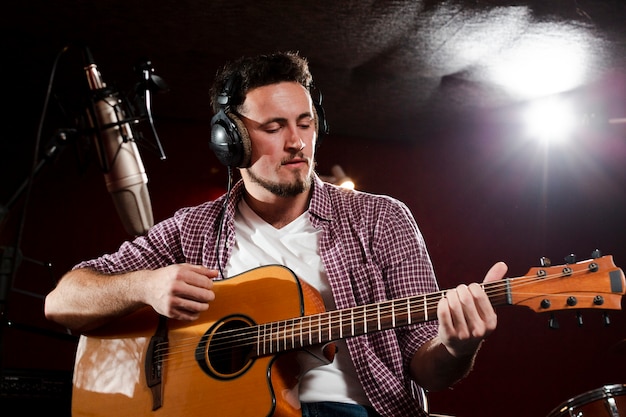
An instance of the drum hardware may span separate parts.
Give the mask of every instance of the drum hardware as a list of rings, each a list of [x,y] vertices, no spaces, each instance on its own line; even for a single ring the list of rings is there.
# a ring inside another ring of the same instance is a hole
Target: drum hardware
[[[568,400],[560,405],[550,412],[547,417],[626,417],[626,384],[615,384],[604,386],[577,396]]]

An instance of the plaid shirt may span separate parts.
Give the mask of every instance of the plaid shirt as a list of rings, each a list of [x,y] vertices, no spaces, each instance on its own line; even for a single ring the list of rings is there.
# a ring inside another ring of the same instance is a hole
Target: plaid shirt
[[[404,204],[390,197],[343,189],[323,182],[316,176],[309,211],[310,220],[315,228],[323,230],[319,244],[319,249],[338,309],[439,291],[422,235],[412,215]],[[104,273],[116,273],[144,269],[154,269],[176,263],[191,263],[217,269],[218,259],[215,248],[218,235],[220,213],[225,195],[217,200],[177,211],[174,216],[155,225],[146,235],[122,244],[117,252],[78,264],[75,268],[90,267]],[[415,351],[438,332],[435,321],[350,338],[345,340],[365,391],[375,409],[384,416],[427,416],[421,406],[420,396],[415,397],[415,387],[408,375],[409,364]],[[223,242],[220,246],[219,260],[224,269],[235,241],[234,220],[236,207],[243,194],[243,184],[240,180],[232,190],[232,196],[226,207]]]

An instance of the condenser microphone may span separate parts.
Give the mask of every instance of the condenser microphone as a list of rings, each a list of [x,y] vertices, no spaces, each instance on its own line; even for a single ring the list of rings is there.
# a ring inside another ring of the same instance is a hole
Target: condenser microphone
[[[85,49],[85,72],[91,96],[90,105],[87,113],[90,126],[93,131],[93,135],[101,167],[103,171],[107,190],[111,195],[118,214],[126,231],[132,235],[144,235],[153,224],[153,217],[150,198],[147,186],[148,179],[138,149],[131,124],[135,122],[132,118],[128,119],[123,108],[123,103],[117,92],[107,87],[88,49]]]

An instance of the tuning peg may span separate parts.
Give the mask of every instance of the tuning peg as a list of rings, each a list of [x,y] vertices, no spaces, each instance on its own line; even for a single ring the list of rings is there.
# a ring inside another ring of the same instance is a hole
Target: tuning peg
[[[599,249],[595,249],[595,250],[591,252],[591,258],[594,259],[600,258],[602,255],[601,251]]]
[[[545,267],[550,267],[551,265],[551,261],[549,258],[545,257],[541,257],[540,260],[540,266]]]
[[[610,317],[608,312],[603,312],[602,315],[605,326],[609,326],[611,323]]]
[[[551,314],[549,321],[549,328],[552,329],[559,329],[559,327],[560,327],[558,322],[554,315],[555,314]]]
[[[572,264],[576,263],[576,255],[572,253],[572,254],[567,255],[565,258],[565,262],[568,264]]]
[[[581,327],[583,326],[583,322],[582,313],[579,311],[578,310],[576,314],[577,322],[578,326]]]

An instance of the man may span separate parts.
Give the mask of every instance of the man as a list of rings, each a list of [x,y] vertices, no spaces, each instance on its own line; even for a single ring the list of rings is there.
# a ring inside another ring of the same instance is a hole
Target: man
[[[182,209],[172,217],[154,226],[147,235],[123,244],[116,253],[82,263],[65,275],[46,299],[45,316],[77,332],[85,332],[146,306],[173,320],[194,321],[215,301],[214,280],[231,277],[262,265],[282,263],[319,291],[329,311],[435,292],[438,287],[422,235],[407,207],[393,198],[342,189],[322,182],[313,170],[319,131],[324,123],[322,109],[311,98],[312,80],[306,60],[295,53],[279,53],[237,60],[219,72],[212,93],[214,111],[212,145],[222,163],[239,168],[242,179],[222,198],[193,208]],[[496,314],[481,286],[475,283],[446,292],[437,305],[437,320],[340,340],[334,362],[321,365],[306,351],[298,357],[303,368],[314,367],[299,377],[299,398],[304,416],[426,416],[421,399],[422,390],[437,390],[450,386],[468,373],[481,343],[496,327]],[[487,274],[484,281],[500,280],[507,270],[503,263],[497,263]],[[236,126],[231,133],[230,121]]]

